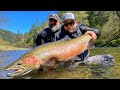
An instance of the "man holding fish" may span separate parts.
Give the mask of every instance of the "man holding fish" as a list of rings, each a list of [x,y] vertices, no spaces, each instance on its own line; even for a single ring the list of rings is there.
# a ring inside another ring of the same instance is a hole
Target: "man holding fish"
[[[99,30],[97,29],[92,28],[88,27],[81,23],[82,24],[78,24],[78,23],[74,14],[72,13],[66,13],[63,17],[63,25],[60,25],[59,16],[56,14],[51,14],[48,16],[49,20],[49,27],[44,30],[37,36],[36,41],[36,45],[38,46],[44,43],[53,42],[59,40],[69,40],[80,36],[84,34],[87,34],[91,36],[93,41],[97,39],[100,35],[101,34]],[[75,57],[74,59],[67,62],[65,64],[69,62],[71,63],[69,64],[73,64],[79,61],[83,61],[83,60],[88,58],[90,55],[90,54],[89,50],[85,50],[83,53]],[[58,28],[55,28],[56,27]]]
[[[113,56],[108,54],[92,56],[93,57],[89,57],[90,55],[89,49],[92,48],[93,48],[93,46],[91,42],[92,41],[96,40],[100,35],[100,31],[97,29],[89,28],[82,24],[78,24],[74,15],[75,14],[70,13],[66,13],[63,17],[63,24],[59,30],[58,31],[56,36],[57,38],[58,39],[54,40],[56,42],[48,41],[49,43],[43,44],[38,46],[34,48],[30,51],[19,58],[17,60],[6,67],[5,70],[13,70],[13,72],[8,74],[8,76],[12,77],[22,75],[24,75],[34,70],[35,69],[41,69],[45,70],[45,68],[56,68],[57,65],[61,64],[61,62],[63,62],[63,66],[70,61],[70,65],[68,64],[68,66],[73,68],[77,66],[82,62],[87,65],[97,65],[105,67],[112,66],[113,66],[114,62],[114,60]],[[54,28],[55,32],[57,29],[55,30]],[[46,37],[48,37],[47,35]]]
[[[91,36],[93,41],[97,39],[99,36],[100,38],[100,30],[88,27],[81,23],[82,24],[78,24],[78,23],[74,14],[72,13],[66,13],[63,17],[63,24],[61,28],[61,31],[59,35],[59,39],[65,40],[69,40],[80,36],[84,34],[87,34]],[[90,54],[89,50],[85,50],[84,52],[77,56],[72,60],[71,60],[73,64],[79,61],[82,61],[86,59],[90,56]]]

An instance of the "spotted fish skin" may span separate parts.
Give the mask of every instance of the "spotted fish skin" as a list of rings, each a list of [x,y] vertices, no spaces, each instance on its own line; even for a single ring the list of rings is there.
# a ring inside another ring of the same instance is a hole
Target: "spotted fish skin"
[[[91,47],[90,42],[92,38],[90,35],[82,35],[82,36],[69,40],[65,41],[59,40],[59,41],[47,43],[34,48],[34,49],[25,54],[13,63],[8,66],[7,66],[5,70],[15,70],[15,72],[8,75],[9,76],[13,76],[20,75],[24,73],[32,71],[33,69],[37,69],[42,67],[43,66],[55,66],[53,65],[57,62],[65,61],[64,62],[69,60],[82,53],[87,49],[90,49]]]

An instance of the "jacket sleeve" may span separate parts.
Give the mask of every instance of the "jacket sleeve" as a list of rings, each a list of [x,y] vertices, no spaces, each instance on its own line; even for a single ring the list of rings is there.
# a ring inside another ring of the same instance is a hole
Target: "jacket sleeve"
[[[38,46],[44,43],[43,39],[42,38],[41,34],[37,35],[37,36],[35,40],[36,47],[37,46]]]
[[[95,33],[97,36],[97,38],[100,37],[101,33],[100,30],[88,27],[83,24],[80,24],[79,27],[81,30],[83,34],[87,31],[91,31],[95,32]]]
[[[38,46],[45,43],[44,39],[47,35],[47,33],[44,29],[42,32],[41,30],[41,33],[37,35],[36,40],[35,38],[35,42],[36,46]]]

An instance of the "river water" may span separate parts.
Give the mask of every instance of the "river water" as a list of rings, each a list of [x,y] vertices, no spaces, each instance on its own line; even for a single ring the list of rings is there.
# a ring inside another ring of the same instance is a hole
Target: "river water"
[[[101,48],[101,47],[99,48],[95,48],[91,50],[90,49],[91,55],[91,56],[96,55],[105,54],[109,54],[113,55],[113,56],[115,59],[115,64],[114,66],[104,70],[105,69],[101,70],[97,70],[89,68],[88,66],[80,65],[75,69],[73,70],[69,70],[65,68],[61,68],[56,70],[42,71],[36,71],[38,70],[33,71],[30,73],[22,77],[18,77],[14,78],[8,77],[7,76],[8,71],[4,71],[4,68],[8,65],[15,61],[16,60],[24,54],[28,52],[30,50],[16,50],[10,51],[0,52],[0,79],[120,79],[120,47],[107,47]]]

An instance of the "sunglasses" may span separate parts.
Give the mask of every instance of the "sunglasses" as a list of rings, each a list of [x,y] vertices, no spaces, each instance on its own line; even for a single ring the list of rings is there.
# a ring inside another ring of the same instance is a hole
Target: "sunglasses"
[[[65,23],[64,25],[66,28],[69,24],[71,26],[75,24],[74,20],[73,22]]]

